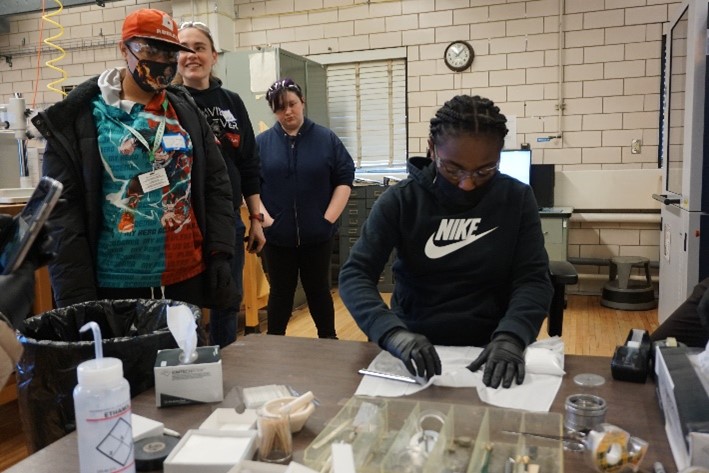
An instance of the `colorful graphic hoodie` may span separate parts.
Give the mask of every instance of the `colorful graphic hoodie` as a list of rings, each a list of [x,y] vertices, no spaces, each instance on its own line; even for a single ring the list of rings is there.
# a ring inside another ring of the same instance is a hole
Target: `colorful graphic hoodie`
[[[192,143],[189,135],[182,127],[164,92],[158,94],[146,105],[121,101],[119,106],[108,104],[115,103],[111,87],[121,76],[107,72],[99,80],[102,93],[92,101],[92,110],[96,125],[100,157],[103,165],[102,187],[105,197],[103,204],[103,224],[100,232],[97,259],[97,278],[99,287],[156,287],[169,285],[194,277],[205,269],[202,259],[202,238],[191,204]],[[157,131],[164,126],[164,132]]]

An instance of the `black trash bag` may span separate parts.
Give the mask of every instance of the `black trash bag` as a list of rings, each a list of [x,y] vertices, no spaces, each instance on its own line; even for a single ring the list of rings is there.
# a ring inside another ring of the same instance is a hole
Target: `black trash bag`
[[[17,366],[17,384],[20,415],[31,454],[75,430],[75,416],[72,392],[77,384],[76,368],[82,362],[96,357],[92,331],[80,333],[79,329],[91,320],[100,325],[104,356],[122,359],[124,376],[130,383],[131,398],[154,386],[154,366],[157,350],[178,347],[167,327],[167,306],[185,305],[191,310],[199,327],[201,313],[199,307],[172,300],[133,299],[92,301],[50,311],[25,320],[19,330],[24,352]],[[203,330],[198,328],[198,345],[204,345],[206,338]]]

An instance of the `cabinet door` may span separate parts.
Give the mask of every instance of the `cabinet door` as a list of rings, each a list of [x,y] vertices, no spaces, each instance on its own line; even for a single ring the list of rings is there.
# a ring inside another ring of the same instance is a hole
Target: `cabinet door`
[[[545,246],[550,260],[567,260],[567,227],[565,218],[553,217],[546,218],[541,218],[541,224],[545,242]]]

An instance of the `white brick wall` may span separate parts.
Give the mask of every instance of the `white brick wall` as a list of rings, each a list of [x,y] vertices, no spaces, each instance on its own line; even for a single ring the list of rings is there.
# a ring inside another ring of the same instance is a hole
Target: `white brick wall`
[[[676,2],[669,0],[566,0],[563,14],[563,100],[565,108],[561,123],[562,139],[537,143],[537,138],[558,134],[558,1],[552,0],[235,0],[235,50],[270,44],[303,55],[406,46],[408,63],[407,76],[410,155],[424,153],[430,117],[443,102],[458,93],[480,94],[494,99],[504,112],[517,115],[517,141],[532,144],[535,163],[556,163],[557,170],[655,167],[657,160],[661,24],[673,13]],[[59,19],[66,29],[60,43],[85,46],[69,48],[67,56],[61,63],[73,84],[121,62],[114,46],[125,14],[145,5],[171,11],[171,1],[121,0],[101,8],[94,5],[65,8]],[[2,53],[9,49],[13,56],[13,67],[0,59],[0,102],[6,102],[12,92],[23,91],[26,95],[33,92],[40,19],[38,12],[9,17],[10,34],[0,34]],[[630,229],[620,226],[603,231],[571,226],[569,250],[579,255],[647,254],[653,261],[658,259],[659,236],[656,228]],[[447,43],[455,39],[468,40],[475,48],[477,58],[470,69],[456,74],[445,68],[442,57]],[[61,96],[46,89],[46,84],[60,77],[54,70],[42,67],[37,103],[44,104],[59,100]],[[631,139],[642,139],[642,153],[630,154]],[[108,45],[96,45],[100,32]],[[57,30],[44,27],[44,37]],[[589,241],[591,233],[601,238],[595,242]],[[57,55],[45,52],[42,61]],[[605,235],[615,243],[601,241]]]

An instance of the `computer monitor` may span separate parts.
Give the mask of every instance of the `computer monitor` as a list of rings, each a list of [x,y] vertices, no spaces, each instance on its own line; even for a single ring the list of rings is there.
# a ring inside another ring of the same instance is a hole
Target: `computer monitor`
[[[531,150],[527,149],[517,149],[513,150],[509,149],[504,149],[501,151],[499,171],[512,177],[526,184],[530,185],[531,154]]]
[[[540,208],[550,208],[554,207],[555,164],[534,164],[531,166],[530,183],[539,207]]]

